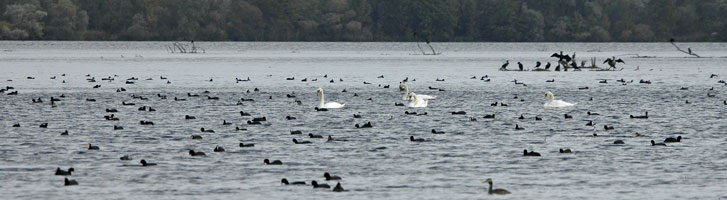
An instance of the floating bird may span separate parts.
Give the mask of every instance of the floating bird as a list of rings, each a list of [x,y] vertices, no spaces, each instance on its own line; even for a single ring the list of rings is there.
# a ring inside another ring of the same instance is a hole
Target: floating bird
[[[489,185],[488,194],[492,195],[493,194],[502,195],[511,194],[510,192],[504,189],[493,189],[493,182],[491,178],[489,178],[488,177],[487,182]]]
[[[653,140],[651,140],[651,145],[654,146],[666,146],[666,144],[664,143],[655,143],[655,141]]]
[[[71,173],[75,171],[74,168],[70,168],[67,170],[63,170],[59,168],[58,167],[55,173],[55,175],[65,176],[69,176],[73,174]]]
[[[670,137],[665,139],[664,142],[665,143],[672,143],[681,142],[682,137],[680,136],[679,136],[676,138]]]
[[[78,185],[78,182],[75,180],[70,180],[67,178],[65,178],[64,181],[64,186],[69,186]]]
[[[337,176],[333,176],[331,175],[327,172],[325,172],[323,176],[325,177],[327,181],[334,180],[342,180],[341,177]]]
[[[149,163],[145,160],[143,159],[139,162],[143,165],[141,166],[154,166],[158,164],[154,163]]]
[[[296,181],[290,182],[285,178],[284,178],[281,180],[281,184],[286,185],[306,185],[305,181]]]
[[[541,154],[537,152],[532,151],[528,152],[526,148],[524,151],[524,154],[522,155],[527,156],[541,156]]]
[[[264,159],[264,164],[269,165],[282,165],[283,163],[279,160],[275,160],[271,162],[267,159]]]
[[[570,103],[560,100],[555,100],[554,95],[552,92],[548,91],[545,94],[545,98],[551,97],[550,98],[550,100],[544,104],[544,107],[565,107],[574,106],[575,104]]]
[[[323,108],[327,109],[332,108],[340,108],[344,107],[345,104],[341,104],[336,102],[331,102],[325,103],[325,96],[324,92],[322,88],[318,88],[317,93],[318,96],[320,96],[320,102],[318,108]]]

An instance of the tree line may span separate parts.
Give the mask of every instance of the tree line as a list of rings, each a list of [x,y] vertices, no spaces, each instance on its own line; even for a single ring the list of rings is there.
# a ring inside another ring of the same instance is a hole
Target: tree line
[[[727,4],[725,0],[484,0],[112,0],[108,1],[92,0],[0,0],[0,39],[7,40],[164,40],[239,41],[421,41],[476,42],[664,42],[672,38],[682,41],[709,42],[727,42]]]

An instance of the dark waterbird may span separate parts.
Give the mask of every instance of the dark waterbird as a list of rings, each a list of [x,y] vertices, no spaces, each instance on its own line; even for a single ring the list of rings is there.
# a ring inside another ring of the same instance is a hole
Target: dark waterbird
[[[62,170],[61,168],[57,168],[55,172],[55,175],[64,176],[69,176],[73,174],[71,173],[75,171],[74,168],[70,168],[67,170]]]
[[[504,189],[493,189],[493,182],[491,178],[489,178],[488,177],[487,182],[489,185],[488,194],[492,195],[493,194],[502,195],[511,194],[510,192]]]
[[[204,152],[198,151],[197,152],[193,150],[189,150],[188,152],[190,156],[206,156],[206,154]]]
[[[666,144],[664,143],[657,143],[653,140],[650,141],[652,146],[666,146]]]
[[[526,156],[541,156],[541,154],[537,152],[532,151],[528,152],[527,148],[526,150],[525,148],[524,153],[523,155]]]
[[[314,181],[311,182],[311,183],[313,186],[313,188],[329,188],[331,187],[327,184],[322,184],[316,183],[318,182],[314,180]]]
[[[306,185],[305,181],[296,181],[290,182],[285,178],[284,178],[281,180],[281,184],[286,185]]]
[[[158,164],[154,163],[149,163],[145,160],[143,159],[139,162],[143,165],[141,166],[154,166]]]
[[[78,182],[75,180],[71,180],[67,178],[65,178],[64,181],[64,186],[69,186],[78,185]]]
[[[275,160],[271,162],[270,160],[266,159],[264,159],[264,164],[269,165],[281,165],[283,164],[282,161],[278,160]]]
[[[680,136],[679,136],[676,138],[670,137],[665,139],[664,142],[665,143],[672,143],[681,142],[682,137]]]

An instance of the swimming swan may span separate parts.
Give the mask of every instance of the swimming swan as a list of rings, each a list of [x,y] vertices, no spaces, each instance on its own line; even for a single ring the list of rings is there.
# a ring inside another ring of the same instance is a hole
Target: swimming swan
[[[412,92],[407,96],[409,96],[409,100],[413,100],[408,104],[408,107],[415,107],[420,108],[427,107],[428,102],[426,101],[428,100],[423,100],[419,99],[419,96]]]
[[[560,100],[555,100],[554,97],[553,93],[552,93],[549,91],[547,91],[545,95],[545,98],[550,97],[550,100],[544,104],[544,107],[565,107],[574,106],[575,104],[570,103]]]
[[[318,88],[317,93],[318,96],[320,96],[320,103],[318,107],[319,108],[328,108],[326,109],[333,108],[340,108],[344,107],[345,104],[341,104],[336,102],[331,102],[325,103],[325,97],[324,92],[322,88]]]
[[[401,83],[399,87],[400,91],[405,91],[404,95],[402,98],[402,100],[409,100],[408,96],[409,96],[410,93],[407,85],[403,83]],[[427,95],[421,94],[420,93],[417,97],[422,100],[425,100],[436,99],[436,96]]]

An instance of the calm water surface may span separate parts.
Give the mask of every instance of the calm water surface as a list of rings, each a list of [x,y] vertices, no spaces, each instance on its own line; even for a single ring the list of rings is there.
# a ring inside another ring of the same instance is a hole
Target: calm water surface
[[[0,46],[0,86],[14,86],[18,96],[0,95],[0,195],[7,199],[136,198],[203,199],[239,198],[250,199],[488,199],[492,198],[541,199],[727,199],[727,111],[725,85],[717,82],[727,78],[727,43],[684,43],[706,59],[686,58],[667,43],[552,44],[548,43],[458,43],[434,44],[443,55],[422,57],[413,43],[197,43],[208,51],[204,54],[170,54],[164,49],[168,42],[0,42]],[[626,62],[621,72],[502,72],[496,70],[507,59],[512,69],[518,61],[531,69],[536,61],[556,61],[548,55],[561,50],[587,60],[594,56],[600,61],[615,55],[635,54],[657,58],[636,58],[621,56]],[[403,93],[398,90],[398,82],[408,77],[411,91],[439,97],[424,108],[396,107]],[[336,185],[322,176],[325,171],[343,177],[344,194],[310,187],[310,180]],[[313,111],[319,100],[314,91],[324,87],[327,100],[345,103],[345,108],[323,112]],[[53,176],[56,167],[74,167],[79,186],[63,187],[63,176]],[[572,108],[543,108],[545,91],[550,90],[560,99],[577,104]],[[346,140],[333,142],[288,134],[291,129]],[[513,192],[507,196],[488,196],[486,178],[493,178],[496,187]],[[681,135],[684,141],[653,148],[648,141]],[[240,110],[269,119],[261,125],[248,125]],[[105,108],[117,108],[120,121],[105,121]],[[280,178],[307,182],[309,186],[281,186]],[[522,157],[522,149],[539,151],[543,157]],[[283,166],[265,166],[264,158],[283,160]],[[160,164],[154,167],[138,167],[140,158]],[[190,149],[207,153],[207,157],[190,157],[186,152]],[[353,125],[371,121],[373,129],[356,129]],[[405,116],[404,111],[427,112],[427,116]],[[649,119],[630,119],[628,115],[640,115],[649,111]],[[292,138],[312,141],[306,145],[292,144]],[[52,108],[49,98],[66,95]],[[422,143],[410,143],[409,136],[428,139]],[[152,106],[156,112],[137,111],[139,106]],[[572,148],[574,154],[558,154],[559,148]],[[86,151],[88,143],[100,146],[100,151]],[[239,148],[238,143],[255,143],[255,148]],[[154,126],[139,126],[140,120],[154,121]],[[597,130],[584,125],[590,120],[597,122]],[[124,84],[129,77],[139,77],[135,84]],[[211,152],[218,145],[228,150],[223,153]],[[240,97],[256,101],[236,105]],[[31,103],[32,98],[43,97],[45,103]],[[115,82],[101,81],[102,77],[115,76]],[[431,128],[446,132],[438,136],[430,133]],[[121,155],[131,155],[132,161],[119,160]],[[142,95],[149,100],[132,99],[130,95]],[[485,114],[496,114],[496,119],[482,119]],[[86,82],[87,74],[99,81],[94,83]],[[466,111],[467,115],[451,115],[451,111]],[[510,106],[489,106],[494,102],[503,102]],[[202,140],[191,140],[190,135],[202,135]],[[626,145],[612,145],[615,140],[624,140]],[[653,84],[638,84],[640,79],[650,80]],[[137,103],[133,106],[122,106],[121,101]],[[184,120],[184,115],[197,116],[195,120]],[[614,130],[603,130],[602,125],[614,126]],[[586,115],[588,111],[600,113],[597,117]],[[216,133],[200,133],[203,127]],[[615,80],[636,81],[625,85]],[[486,74],[491,82],[478,80]],[[210,101],[203,95],[220,97]],[[563,114],[571,114],[573,119],[564,119]],[[42,123],[48,123],[48,128],[37,128]],[[515,78],[526,85],[514,85]],[[285,116],[295,116],[297,120],[286,120]],[[526,130],[514,130],[516,123]],[[252,80],[236,83],[235,78]],[[125,127],[114,132],[113,125]],[[236,132],[235,126],[249,129]],[[186,97],[189,92],[202,97]],[[234,124],[221,125],[223,119]],[[174,102],[173,97],[188,99]],[[364,117],[354,120],[353,113]],[[66,129],[70,136],[59,135]],[[157,94],[169,96],[162,100]],[[115,92],[122,87],[128,91]]]

